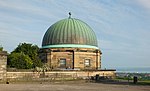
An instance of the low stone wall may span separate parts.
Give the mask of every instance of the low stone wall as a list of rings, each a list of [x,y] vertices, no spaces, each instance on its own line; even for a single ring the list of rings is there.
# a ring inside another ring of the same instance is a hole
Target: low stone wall
[[[104,70],[106,71],[57,71],[41,72],[7,72],[7,81],[20,80],[37,80],[41,78],[44,78],[50,80],[65,79],[79,79],[77,78],[82,79],[87,79],[93,76],[96,76],[98,74],[100,76],[114,78],[115,76],[115,71],[107,70],[108,71]]]

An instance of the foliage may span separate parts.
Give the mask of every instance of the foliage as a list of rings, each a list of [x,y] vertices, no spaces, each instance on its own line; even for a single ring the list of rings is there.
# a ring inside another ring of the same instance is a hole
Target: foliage
[[[20,43],[18,46],[12,53],[19,53],[23,52],[24,54],[29,56],[33,61],[35,58],[38,54],[37,54],[39,49],[37,45],[35,45],[24,43]]]
[[[127,80],[130,79],[128,80],[133,80],[133,77],[136,76],[138,77],[138,80],[145,81],[150,80],[150,73],[117,73],[118,77],[117,75],[117,79]]]
[[[8,56],[8,61],[9,59],[8,65],[11,67],[22,69],[27,69],[31,68],[33,63],[29,56],[24,54],[25,53],[13,53]]]
[[[0,47],[0,51],[3,51],[3,47]]]
[[[22,53],[30,58],[29,60],[33,61],[32,62],[32,67],[29,68],[41,67],[42,65],[42,63],[38,56],[39,47],[36,45],[34,45],[26,43],[20,43],[14,51],[12,51],[10,55],[12,55],[14,53]],[[10,64],[12,63],[11,60],[12,59],[17,57],[14,56],[12,57],[8,56],[8,64],[11,68],[12,67],[14,66]],[[30,67],[25,67],[28,68]],[[18,60],[17,58],[16,60]]]

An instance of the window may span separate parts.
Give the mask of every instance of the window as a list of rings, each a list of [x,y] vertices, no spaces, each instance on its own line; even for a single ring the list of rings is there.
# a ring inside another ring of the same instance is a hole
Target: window
[[[65,58],[61,58],[60,61],[60,67],[66,67],[66,59]]]
[[[85,67],[89,67],[90,65],[90,59],[85,59]]]

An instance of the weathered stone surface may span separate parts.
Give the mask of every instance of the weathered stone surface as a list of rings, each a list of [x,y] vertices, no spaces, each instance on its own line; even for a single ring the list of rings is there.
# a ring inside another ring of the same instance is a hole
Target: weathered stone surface
[[[68,78],[72,79],[76,79],[80,78],[87,79],[93,76],[96,76],[98,74],[99,76],[106,77],[114,78],[115,76],[115,70],[108,70],[102,71],[104,70],[86,71],[72,71],[64,70],[62,71],[55,71],[43,72],[45,73],[41,72],[7,72],[7,81],[10,81],[14,80],[19,79],[25,80],[30,79],[34,80],[32,79],[36,79],[38,80],[39,78],[56,79],[63,79],[67,78],[70,79]],[[44,73],[44,77],[43,75]]]
[[[87,70],[90,69],[88,70],[95,69],[100,69],[101,67],[101,54],[102,54],[100,50],[96,49],[88,48],[56,48],[58,49],[54,48],[49,48],[51,49],[41,49],[40,54],[40,56],[41,60],[47,64],[52,69],[64,68],[68,69],[72,68],[71,69]],[[61,65],[61,59],[65,60],[64,66]]]
[[[8,74],[6,74],[7,60],[7,52],[5,51],[0,51],[0,82],[6,81],[6,75]]]

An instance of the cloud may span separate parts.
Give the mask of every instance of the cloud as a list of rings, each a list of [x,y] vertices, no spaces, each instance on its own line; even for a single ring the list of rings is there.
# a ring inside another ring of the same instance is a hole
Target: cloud
[[[148,9],[149,11],[150,9],[150,0],[137,0],[139,4]]]
[[[87,23],[95,32],[97,36],[99,45],[103,53],[103,63],[108,66],[112,64],[112,65],[116,66],[121,65],[121,66],[125,64],[129,67],[131,65],[127,62],[134,61],[132,63],[139,61],[139,65],[141,60],[144,59],[147,65],[149,64],[147,61],[150,53],[148,49],[150,49],[149,45],[150,45],[149,39],[150,31],[149,33],[150,27],[149,28],[150,21],[149,14],[145,13],[142,7],[149,9],[150,5],[149,4],[149,0],[137,0],[133,1],[129,0],[123,1],[125,0],[92,0],[94,1],[86,0],[67,0],[69,1],[61,0],[13,0],[15,1],[9,0],[1,0],[0,3],[0,40],[0,44],[4,45],[4,48],[10,52],[21,42],[27,42],[35,44],[41,46],[42,36],[43,38],[44,33],[48,27],[57,21],[64,18],[68,18],[68,12],[72,11],[72,17],[80,19]]]

